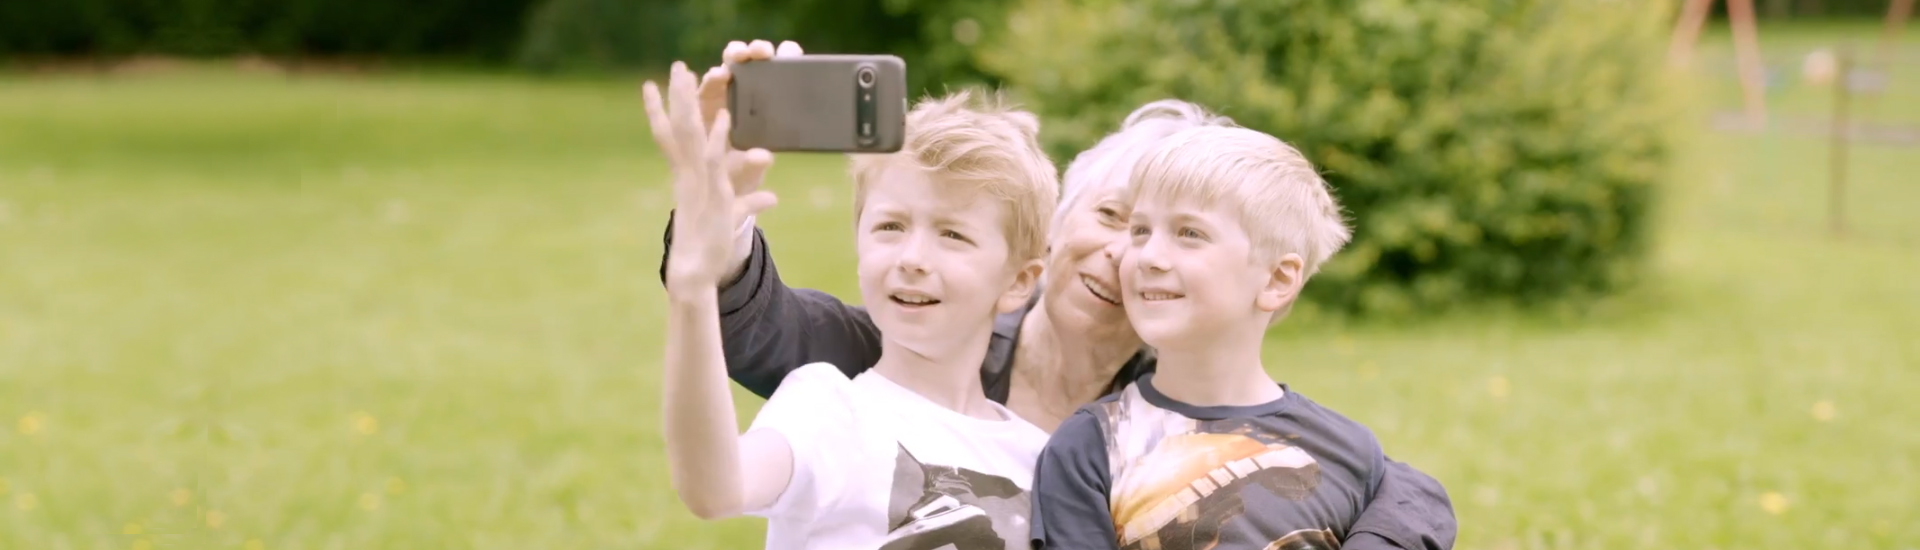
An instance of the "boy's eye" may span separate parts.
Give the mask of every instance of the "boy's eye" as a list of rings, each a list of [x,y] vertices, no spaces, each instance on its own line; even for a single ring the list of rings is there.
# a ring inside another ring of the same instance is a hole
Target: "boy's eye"
[[[876,224],[873,229],[875,231],[900,231],[904,230],[904,226],[898,222],[893,222],[889,221]]]
[[[1123,217],[1118,210],[1112,207],[1103,206],[1096,209],[1103,222],[1117,223],[1124,221]]]
[[[1204,240],[1206,238],[1205,234],[1191,228],[1182,228],[1178,234],[1181,238],[1200,239]]]
[[[973,242],[965,236],[952,230],[944,230],[940,233],[942,237],[969,243]]]
[[[1136,225],[1131,227],[1129,232],[1131,235],[1136,237],[1149,235],[1151,231],[1147,226],[1141,225]]]

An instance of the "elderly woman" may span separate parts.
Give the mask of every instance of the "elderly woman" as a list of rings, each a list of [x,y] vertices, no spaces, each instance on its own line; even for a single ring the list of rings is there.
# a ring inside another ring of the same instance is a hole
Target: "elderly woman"
[[[1155,367],[1154,357],[1133,330],[1120,303],[1118,263],[1130,240],[1126,231],[1129,206],[1122,195],[1134,163],[1159,140],[1185,128],[1232,123],[1184,101],[1162,100],[1140,107],[1123,121],[1120,129],[1074,159],[1065,171],[1061,198],[1051,229],[1043,290],[1021,310],[999,316],[980,377],[987,396],[1049,433],[1080,407],[1118,389]],[[735,278],[720,289],[721,333],[730,378],[760,396],[770,396],[790,371],[815,361],[836,364],[851,377],[873,366],[881,354],[879,334],[865,310],[820,291],[786,287],[774,265],[767,238],[747,216],[737,240]],[[1390,461],[1383,482],[1341,546],[1345,548],[1450,548],[1457,528],[1449,500],[1438,481],[1403,463]],[[754,190],[772,157],[766,151],[732,152],[736,191],[744,195]],[[730,43],[723,58],[730,64],[801,53],[797,44]],[[724,66],[709,70],[700,88],[704,111],[711,115],[724,105],[729,74]],[[668,258],[662,258],[663,281]]]

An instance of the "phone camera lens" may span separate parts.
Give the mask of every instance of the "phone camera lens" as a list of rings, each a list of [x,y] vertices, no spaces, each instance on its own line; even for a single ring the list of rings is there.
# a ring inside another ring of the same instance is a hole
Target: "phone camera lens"
[[[874,69],[867,67],[863,67],[859,69],[857,77],[859,85],[864,88],[871,88],[874,84],[877,78]]]

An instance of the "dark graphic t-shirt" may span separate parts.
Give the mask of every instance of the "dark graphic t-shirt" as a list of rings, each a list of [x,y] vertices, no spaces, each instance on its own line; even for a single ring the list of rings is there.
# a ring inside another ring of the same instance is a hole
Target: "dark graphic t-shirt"
[[[1181,550],[1331,550],[1339,548],[1377,491],[1388,464],[1371,430],[1286,388],[1282,399],[1250,407],[1199,407],[1177,402],[1154,390],[1150,374],[1124,390],[1080,409],[1055,432],[1041,455],[1034,482],[1033,539],[1037,547]]]

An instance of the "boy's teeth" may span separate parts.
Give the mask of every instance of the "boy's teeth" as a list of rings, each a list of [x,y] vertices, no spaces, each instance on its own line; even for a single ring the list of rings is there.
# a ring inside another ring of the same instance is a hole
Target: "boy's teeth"
[[[924,305],[938,303],[938,300],[923,296],[907,295],[895,295],[891,297],[896,301],[904,304],[915,305]]]
[[[1148,293],[1143,293],[1142,297],[1147,300],[1151,301],[1176,299],[1181,297],[1181,295],[1166,293],[1150,292]]]

